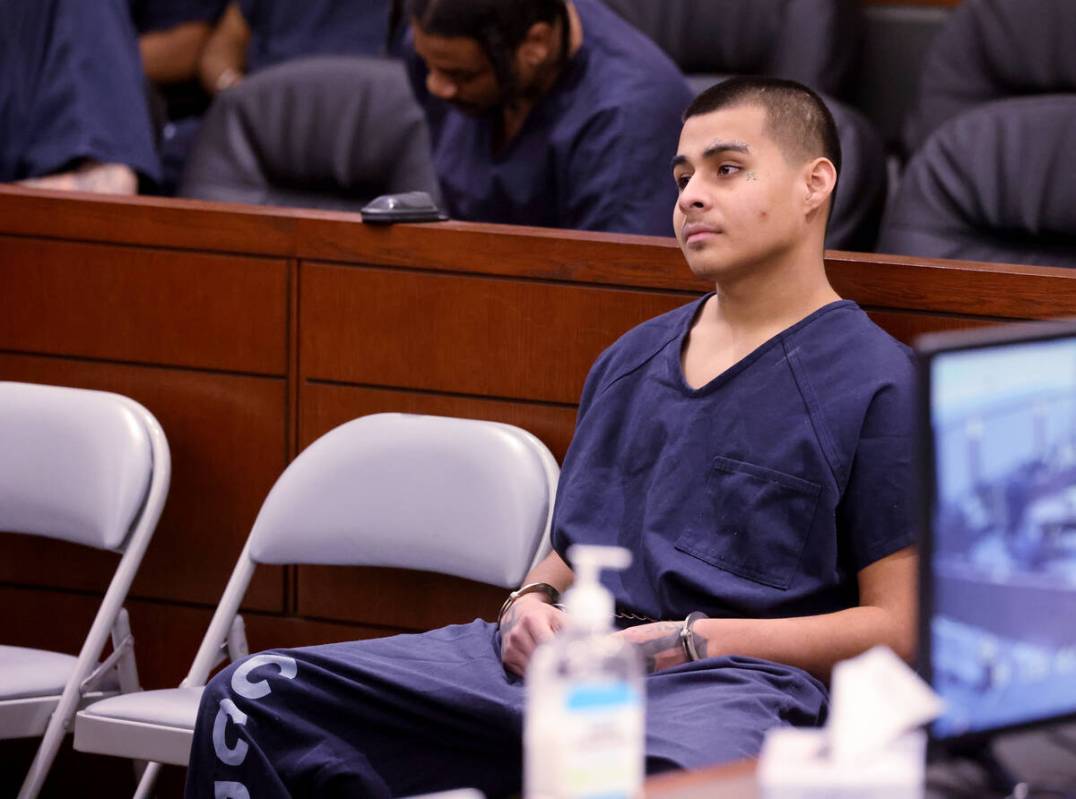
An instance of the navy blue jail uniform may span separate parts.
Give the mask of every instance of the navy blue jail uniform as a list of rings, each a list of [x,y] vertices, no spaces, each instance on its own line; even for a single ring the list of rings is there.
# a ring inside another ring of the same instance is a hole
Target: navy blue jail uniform
[[[227,5],[227,0],[128,0],[132,19],[137,31],[141,33],[166,30],[184,23],[195,22],[216,23]]]
[[[535,104],[517,135],[498,151],[499,109],[477,118],[429,95],[424,89],[425,69],[419,65],[411,71],[416,93],[426,108],[433,141],[434,160],[449,215],[460,220],[507,224],[669,236],[673,235],[671,216],[677,194],[670,165],[678,144],[682,114],[694,96],[678,67],[648,38],[597,0],[576,0],[583,29],[583,45],[565,67],[552,89]]]
[[[603,577],[620,607],[656,618],[681,619],[696,609],[716,617],[788,617],[835,611],[858,604],[856,572],[911,543],[909,488],[911,474],[914,371],[909,351],[874,325],[852,301],[829,304],[782,332],[702,388],[689,388],[681,369],[681,348],[706,297],[632,329],[600,357],[586,381],[575,435],[562,471],[554,519],[553,544],[562,555],[572,543],[618,544],[636,553],[629,570]],[[422,634],[274,652],[231,666],[212,680],[203,697],[188,776],[187,797],[391,796],[473,785],[493,797],[519,791],[524,682],[502,669],[495,625],[479,620]],[[765,731],[774,726],[822,724],[829,700],[825,686],[799,668],[748,657],[714,657],[655,673],[647,678],[647,771],[697,767],[757,755]]]
[[[386,45],[390,0],[255,0],[238,0],[239,8],[251,31],[246,60],[246,71],[252,73],[287,60],[314,55],[341,55],[372,56],[382,54]]]
[[[44,176],[74,168],[84,160],[124,164],[151,181],[159,180],[159,167],[146,99],[141,62],[126,0],[101,0],[89,4],[83,0],[0,0],[0,127],[0,182]]]

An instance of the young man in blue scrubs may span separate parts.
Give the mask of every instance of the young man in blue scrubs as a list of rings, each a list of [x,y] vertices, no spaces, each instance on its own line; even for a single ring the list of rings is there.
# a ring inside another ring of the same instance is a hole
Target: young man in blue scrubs
[[[203,697],[188,778],[188,797],[389,796],[473,786],[494,797],[519,791],[524,672],[534,649],[564,626],[564,613],[550,602],[573,581],[565,553],[572,543],[621,545],[635,553],[630,569],[604,577],[621,614],[619,633],[638,645],[647,659],[647,771],[693,768],[755,755],[771,726],[821,724],[827,712],[826,680],[835,662],[882,643],[909,659],[914,649],[915,566],[910,511],[914,371],[909,351],[874,325],[854,303],[839,299],[826,279],[822,245],[841,158],[835,127],[822,102],[804,86],[770,79],[733,79],[703,93],[689,108],[674,161],[674,227],[689,267],[716,291],[630,331],[601,355],[585,383],[575,435],[562,469],[553,524],[554,551],[532,571],[497,625],[479,620],[426,633],[277,652],[228,668],[211,682]]]
[[[675,195],[664,166],[674,153],[681,115],[692,95],[680,71],[654,43],[597,0],[409,0],[413,48],[425,65],[424,82],[419,68],[416,88],[430,119],[435,162],[449,212],[454,218],[497,223],[671,236],[668,211]]]

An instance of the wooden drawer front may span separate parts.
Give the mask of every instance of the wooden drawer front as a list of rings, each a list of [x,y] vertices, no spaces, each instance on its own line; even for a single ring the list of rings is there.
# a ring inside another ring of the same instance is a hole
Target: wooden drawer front
[[[303,377],[397,388],[413,388],[473,395],[576,404],[585,376],[598,354],[622,333],[641,322],[689,301],[693,295],[586,287],[577,285],[302,263],[300,267],[300,369]]]
[[[30,353],[57,354],[265,374],[285,374],[287,302],[286,261],[224,255],[170,251],[106,245],[0,237],[0,349]]]

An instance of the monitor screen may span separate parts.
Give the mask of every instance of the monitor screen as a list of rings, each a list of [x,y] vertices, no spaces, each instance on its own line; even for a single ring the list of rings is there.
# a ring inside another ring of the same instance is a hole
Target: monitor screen
[[[948,706],[931,731],[935,741],[964,739],[1076,714],[1076,328],[1066,325],[1061,328],[1020,326],[1021,334],[965,335],[957,346],[934,343],[924,355],[924,408],[929,430],[924,471],[929,483],[923,559],[922,653],[928,678]]]

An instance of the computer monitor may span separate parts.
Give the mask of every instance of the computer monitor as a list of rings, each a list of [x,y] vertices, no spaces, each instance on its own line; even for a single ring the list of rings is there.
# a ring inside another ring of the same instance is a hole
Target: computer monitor
[[[1076,322],[1050,322],[927,336],[919,341],[922,503],[920,642],[921,672],[946,703],[946,709],[930,728],[933,743],[952,748],[973,747],[1004,731],[1076,717]]]

